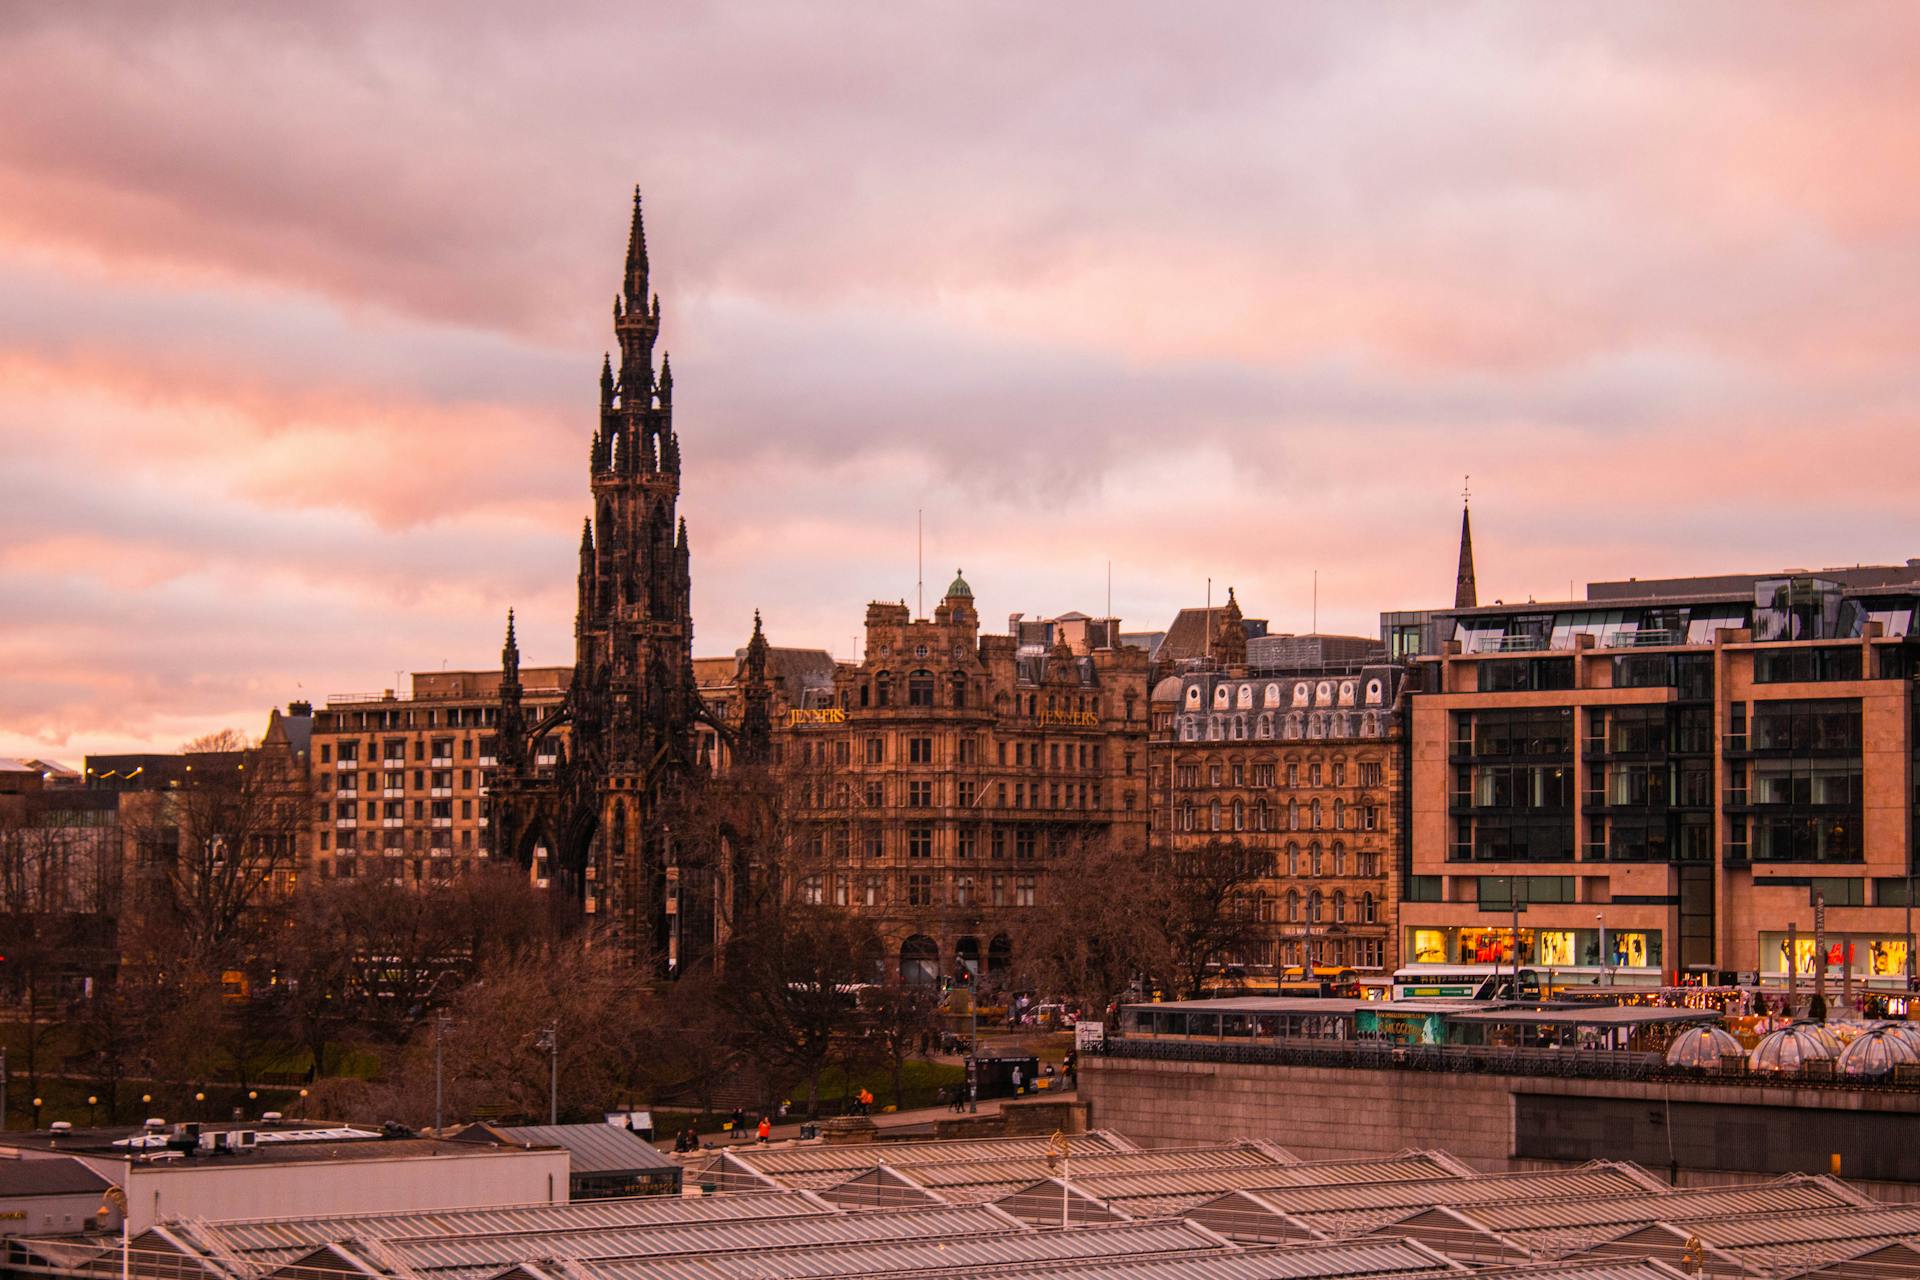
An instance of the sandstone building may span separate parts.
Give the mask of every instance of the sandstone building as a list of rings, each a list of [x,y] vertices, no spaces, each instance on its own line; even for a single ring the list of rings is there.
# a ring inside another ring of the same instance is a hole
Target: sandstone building
[[[1309,965],[1389,972],[1396,962],[1394,918],[1403,718],[1403,669],[1378,659],[1378,646],[1346,637],[1315,637],[1332,643],[1301,649],[1268,648],[1246,634],[1231,592],[1210,640],[1186,644],[1187,658],[1169,665],[1154,686],[1149,805],[1155,842],[1177,849],[1228,840],[1265,853],[1269,872],[1251,888],[1245,909],[1262,927],[1253,953],[1229,958],[1257,976]],[[1330,652],[1372,657],[1374,661],[1299,665],[1286,661],[1297,654],[1323,659]]]
[[[971,588],[958,574],[930,618],[914,618],[905,604],[869,604],[861,659],[837,666],[830,687],[810,692],[778,719],[776,740],[803,846],[791,891],[804,900],[852,907],[876,921],[888,947],[884,967],[921,983],[963,966],[992,980],[1010,970],[1017,913],[1032,905],[1049,857],[1084,839],[1114,840],[1143,851],[1147,833],[1146,759],[1147,701],[1145,651],[1117,645],[1117,622],[1072,614],[1052,619],[1012,618],[1008,635],[982,634]]]

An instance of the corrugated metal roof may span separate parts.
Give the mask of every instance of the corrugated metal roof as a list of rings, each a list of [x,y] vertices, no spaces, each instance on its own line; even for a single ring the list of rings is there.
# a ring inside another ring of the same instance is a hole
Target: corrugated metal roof
[[[1203,1147],[1152,1149],[1128,1152],[1073,1153],[1070,1164],[1075,1184],[1100,1176],[1129,1174],[1146,1175],[1210,1169],[1271,1169],[1294,1163],[1284,1151],[1259,1144],[1244,1143]],[[1010,1159],[912,1166],[908,1175],[917,1184],[935,1190],[951,1202],[986,1202],[1059,1173],[1059,1168],[1036,1156]]]
[[[414,1271],[485,1273],[517,1262],[557,1257],[581,1260],[636,1258],[901,1239],[924,1239],[998,1233],[1021,1228],[1015,1219],[989,1206],[946,1206],[911,1210],[878,1210],[822,1216],[661,1225],[644,1229],[410,1240],[388,1243],[393,1253]]]
[[[786,1180],[786,1175],[830,1171],[854,1172],[882,1163],[903,1169],[925,1164],[947,1164],[1042,1156],[1050,1139],[1045,1134],[1028,1137],[1016,1137],[860,1144],[728,1149],[728,1153],[758,1171]],[[1094,1131],[1072,1137],[1075,1152],[1136,1151],[1133,1144],[1108,1131]]]
[[[1364,1232],[1403,1215],[1405,1210],[1436,1205],[1459,1205],[1528,1198],[1571,1197],[1615,1197],[1628,1194],[1658,1194],[1651,1184],[1629,1166],[1602,1165],[1561,1172],[1508,1174],[1306,1186],[1254,1188],[1260,1200],[1275,1210],[1299,1216],[1317,1228],[1336,1234]]]
[[[1072,1181],[1093,1197],[1118,1203],[1134,1216],[1152,1216],[1176,1213],[1227,1191],[1242,1189],[1297,1188],[1347,1184],[1390,1185],[1460,1176],[1432,1156],[1414,1156],[1237,1168],[1183,1170],[1084,1177],[1075,1169]]]
[[[1327,1280],[1337,1277],[1435,1277],[1463,1274],[1431,1251],[1409,1242],[1357,1241],[1328,1245],[1293,1246],[1270,1249],[1248,1249],[1175,1257],[1101,1261],[1076,1264],[1053,1264],[1043,1274],[1079,1280]],[[1004,1269],[971,1267],[942,1273],[953,1277],[992,1277],[1004,1273]]]
[[[1495,1230],[1520,1232],[1565,1226],[1716,1217],[1798,1210],[1844,1208],[1861,1204],[1858,1195],[1823,1178],[1798,1178],[1751,1185],[1684,1189],[1653,1195],[1643,1193],[1619,1197],[1512,1201],[1479,1205],[1468,1211],[1475,1220]]]
[[[572,1174],[620,1173],[656,1169],[675,1169],[679,1166],[634,1132],[609,1124],[571,1124],[563,1125],[498,1128],[497,1132],[515,1141],[537,1146],[557,1146],[566,1148],[570,1154]]]
[[[824,1215],[834,1212],[831,1206],[806,1193],[778,1191],[703,1198],[649,1197],[541,1205],[304,1218],[243,1220],[182,1224],[182,1230],[213,1234],[221,1245],[232,1252],[281,1251],[354,1237],[395,1241],[474,1235],[592,1231],[676,1223]]]
[[[1230,1246],[1195,1224],[1161,1222],[1059,1231],[1026,1231],[938,1240],[901,1241],[791,1250],[762,1250],[695,1257],[588,1264],[594,1280],[778,1280],[789,1277],[836,1277],[918,1271],[947,1271],[980,1268],[995,1273],[1078,1260],[1223,1251]]]
[[[1790,1241],[1861,1239],[1878,1236],[1897,1237],[1920,1234],[1920,1206],[1901,1206],[1875,1209],[1856,1208],[1837,1210],[1769,1214],[1760,1217],[1687,1223],[1678,1229],[1698,1236],[1707,1244],[1730,1249],[1749,1248]]]

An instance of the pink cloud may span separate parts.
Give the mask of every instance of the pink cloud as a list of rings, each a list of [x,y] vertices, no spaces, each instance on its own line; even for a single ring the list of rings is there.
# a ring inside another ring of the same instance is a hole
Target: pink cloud
[[[836,16],[753,5],[582,8],[555,22],[500,4],[235,11],[174,4],[8,12],[0,57],[0,754],[176,742],[302,692],[389,685],[393,669],[493,661],[505,605],[519,605],[530,661],[567,654],[584,457],[631,181],[642,181],[677,381],[701,652],[731,650],[760,606],[777,641],[847,648],[866,598],[911,596],[913,513],[927,511],[933,581],[964,564],[987,613],[1099,607],[1111,558],[1119,611],[1146,627],[1199,598],[1209,574],[1284,628],[1309,625],[1316,567],[1321,626],[1370,631],[1375,613],[1447,598],[1458,472],[1472,471],[1487,595],[1563,594],[1569,579],[1903,557],[1920,338],[1920,165],[1910,144],[1918,18],[1903,9],[1740,4],[1656,8],[1231,7],[1207,22],[1155,7],[958,5]],[[1849,483],[1808,486],[1808,469],[1845,457]]]

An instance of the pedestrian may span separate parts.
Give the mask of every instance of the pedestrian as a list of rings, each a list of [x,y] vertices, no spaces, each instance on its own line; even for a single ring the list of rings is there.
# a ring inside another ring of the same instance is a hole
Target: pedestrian
[[[760,1118],[757,1130],[757,1139],[760,1144],[769,1144],[772,1126],[769,1118],[764,1115]]]
[[[1015,1066],[1012,1070],[1011,1077],[1011,1081],[1013,1092],[1016,1096],[1022,1093],[1023,1076],[1021,1068]]]
[[[736,1137],[745,1133],[745,1115],[743,1109],[737,1106],[732,1113],[730,1128]]]

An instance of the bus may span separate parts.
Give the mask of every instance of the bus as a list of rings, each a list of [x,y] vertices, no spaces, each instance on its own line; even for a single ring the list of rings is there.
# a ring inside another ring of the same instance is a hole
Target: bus
[[[1394,1000],[1491,1000],[1498,995],[1511,994],[1515,972],[1507,966],[1484,964],[1414,964],[1396,970],[1393,976],[1392,996]],[[1518,996],[1535,1000],[1540,997],[1539,974],[1534,970],[1523,966],[1518,972]]]
[[[1310,970],[1297,965],[1285,967],[1278,975],[1276,995],[1294,998],[1325,997],[1329,998],[1358,999],[1362,994],[1357,973],[1353,969],[1314,965]]]

